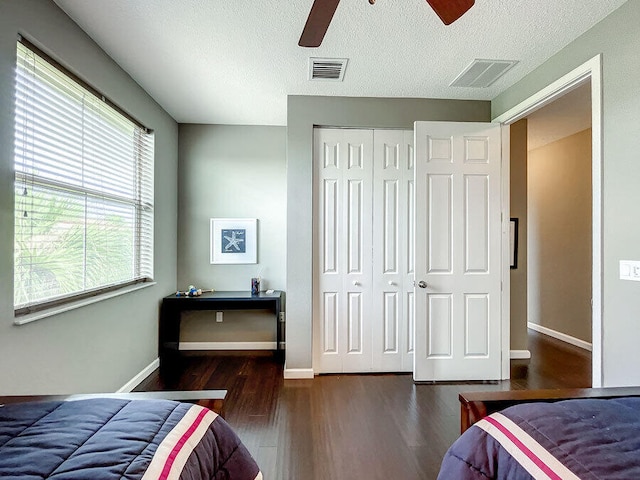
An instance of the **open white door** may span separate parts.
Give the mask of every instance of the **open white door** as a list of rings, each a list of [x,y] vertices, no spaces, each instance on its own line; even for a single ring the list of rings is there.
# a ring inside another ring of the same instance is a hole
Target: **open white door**
[[[478,123],[415,122],[415,144],[415,328],[414,381],[431,381],[497,380],[501,378],[501,285],[503,265],[502,259],[501,178],[501,126],[496,124]]]

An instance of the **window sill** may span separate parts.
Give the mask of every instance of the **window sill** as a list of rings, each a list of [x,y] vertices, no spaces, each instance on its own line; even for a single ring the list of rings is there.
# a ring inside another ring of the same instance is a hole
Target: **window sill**
[[[149,282],[129,286],[107,293],[99,295],[49,309],[48,310],[20,316],[14,318],[14,325],[22,325],[53,316],[105,300],[156,285],[156,282]]]

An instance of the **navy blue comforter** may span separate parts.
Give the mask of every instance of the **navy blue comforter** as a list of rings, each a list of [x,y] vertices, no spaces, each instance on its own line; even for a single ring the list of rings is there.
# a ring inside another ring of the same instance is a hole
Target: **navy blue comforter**
[[[620,398],[607,400],[595,399],[571,400],[549,403],[521,404],[490,416],[470,428],[452,445],[444,457],[438,480],[465,480],[554,478],[623,480],[640,479],[640,398]]]
[[[214,413],[202,407],[170,401],[144,400],[93,399],[67,402],[38,402],[7,405],[0,407],[0,477],[15,479],[38,479],[47,478],[60,480],[83,479],[99,480],[116,479],[223,479],[252,480],[261,478],[260,471],[249,453],[226,422]]]

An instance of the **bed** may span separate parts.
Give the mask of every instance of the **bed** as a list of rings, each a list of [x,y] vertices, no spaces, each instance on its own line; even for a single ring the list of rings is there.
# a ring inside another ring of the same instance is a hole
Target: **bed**
[[[116,479],[139,480],[163,479],[218,480],[260,480],[262,475],[255,461],[229,425],[215,412],[199,405],[167,400],[157,400],[97,397],[69,401],[55,400],[9,403],[0,406],[0,477],[12,479],[50,479],[63,480],[80,479],[103,480]]]
[[[609,389],[546,390],[510,392],[478,392],[460,394],[461,410],[461,435],[445,453],[438,480],[537,479],[640,479],[640,388],[614,388]]]

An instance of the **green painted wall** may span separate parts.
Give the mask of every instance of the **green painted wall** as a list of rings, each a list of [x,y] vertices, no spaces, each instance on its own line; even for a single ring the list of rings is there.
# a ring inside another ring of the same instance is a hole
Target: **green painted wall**
[[[61,393],[117,390],[157,358],[157,315],[160,298],[176,288],[177,168],[178,129],[175,121],[165,112],[73,22],[50,0],[20,0],[16,1],[0,1],[0,363],[0,394]],[[13,303],[13,146],[14,78],[16,43],[19,32],[113,100],[155,132],[155,274],[157,285],[21,326],[14,326]]]
[[[179,160],[178,285],[184,289],[190,284],[220,290],[250,290],[250,279],[260,274],[262,280],[261,289],[285,290],[286,284],[286,127],[181,124],[179,128]],[[183,341],[196,342],[232,341],[237,342],[275,342],[275,323],[273,313],[237,312],[225,312],[223,324],[213,322],[214,312],[194,312],[184,317],[181,335]],[[238,265],[211,265],[210,260],[210,218],[258,218],[258,263]]]

